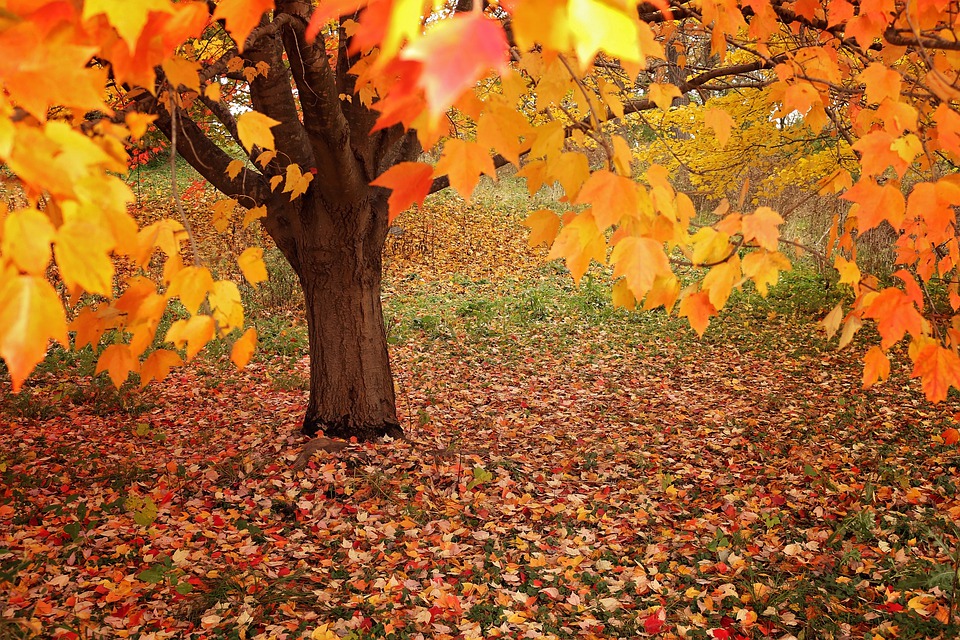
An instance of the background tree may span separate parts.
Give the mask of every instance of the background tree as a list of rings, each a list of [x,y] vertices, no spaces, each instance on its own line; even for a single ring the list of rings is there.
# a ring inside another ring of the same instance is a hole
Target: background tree
[[[556,181],[573,209],[562,215],[543,209],[530,214],[531,243],[546,242],[578,281],[593,262],[612,265],[618,305],[675,308],[701,334],[735,289],[750,280],[763,293],[790,264],[778,250],[781,216],[764,203],[752,211],[722,203],[709,213],[675,190],[668,169],[651,163],[635,176],[633,143],[624,124],[647,110],[703,109],[700,129],[676,121],[671,136],[725,147],[733,129],[787,122],[838,151],[853,149],[855,166],[838,165],[819,185],[855,203],[834,225],[827,249],[854,299],[824,320],[845,346],[866,320],[875,320],[881,343],[866,354],[865,386],[889,375],[888,350],[908,335],[914,372],[934,402],[960,383],[956,217],[960,183],[950,173],[960,149],[954,4],[881,1],[855,4],[712,1],[634,3],[591,0],[520,0],[440,5],[396,0],[269,1],[204,3],[145,0],[127,3],[22,0],[8,3],[0,25],[0,76],[7,93],[0,98],[0,155],[28,202],[5,215],[0,263],[0,351],[17,389],[53,339],[67,345],[67,313],[75,347],[98,344],[110,332],[98,364],[118,385],[135,371],[145,383],[195,355],[213,336],[236,336],[244,325],[237,285],[215,278],[188,247],[192,230],[171,219],[139,229],[125,209],[133,194],[113,173],[126,168],[124,141],[141,137],[151,122],[170,138],[172,147],[228,198],[214,207],[211,225],[224,226],[239,206],[261,222],[298,275],[304,290],[310,339],[311,387],[304,432],[365,438],[399,434],[380,303],[381,253],[391,219],[430,192],[451,186],[468,199],[481,174],[494,176],[499,165],[517,164],[532,193]],[[883,224],[896,229],[899,287],[886,286],[857,267],[855,235]],[[176,349],[153,348],[162,313],[175,296],[188,312],[161,337]],[[240,255],[240,268],[252,283],[266,275],[258,248]],[[231,358],[242,367],[257,339],[250,328],[235,340]],[[731,92],[767,103],[738,124],[743,100],[724,101]],[[698,269],[699,278],[683,285],[672,270],[677,264]],[[444,145],[436,167],[415,159],[440,141]],[[129,276],[117,284],[117,262]]]

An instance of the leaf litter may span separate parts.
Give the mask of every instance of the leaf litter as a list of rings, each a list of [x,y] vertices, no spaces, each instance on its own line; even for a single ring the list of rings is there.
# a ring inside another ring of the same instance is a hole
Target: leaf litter
[[[955,424],[956,398],[933,408],[905,377],[863,392],[856,352],[833,352],[804,320],[786,317],[759,323],[741,318],[717,325],[730,333],[698,341],[676,320],[647,314],[594,323],[571,318],[477,332],[453,323],[447,337],[416,328],[391,349],[408,440],[315,451],[300,469],[294,464],[305,443],[297,432],[305,394],[270,385],[288,366],[306,377],[306,361],[262,357],[240,375],[208,360],[178,371],[123,406],[64,398],[53,375],[29,390],[33,402],[51,407],[44,415],[6,414],[0,463],[0,633],[57,637],[581,638],[949,637],[957,630],[950,623],[958,543],[957,448],[940,436]]]

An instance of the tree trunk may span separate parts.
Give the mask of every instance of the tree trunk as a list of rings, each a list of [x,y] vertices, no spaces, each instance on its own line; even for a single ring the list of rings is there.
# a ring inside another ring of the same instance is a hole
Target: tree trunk
[[[302,428],[304,434],[312,437],[321,431],[329,438],[372,440],[388,435],[395,438],[403,437],[396,410],[394,386],[389,360],[381,302],[382,254],[387,228],[385,204],[363,199],[350,206],[339,206],[334,212],[324,208],[318,198],[307,198],[295,218],[307,228],[293,236],[280,234],[275,239],[297,274],[304,292],[309,338],[310,374],[309,400]]]

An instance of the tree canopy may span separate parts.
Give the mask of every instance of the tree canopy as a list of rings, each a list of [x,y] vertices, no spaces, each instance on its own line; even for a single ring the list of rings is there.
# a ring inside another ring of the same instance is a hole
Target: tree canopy
[[[468,200],[480,176],[514,164],[534,194],[544,184],[561,184],[567,211],[534,210],[526,221],[533,244],[545,242],[578,281],[593,263],[612,266],[616,304],[676,311],[701,335],[735,290],[748,282],[764,293],[791,264],[781,249],[782,214],[760,200],[731,197],[744,190],[732,171],[725,179],[734,182],[704,210],[677,187],[677,147],[695,144],[704,162],[732,168],[729,148],[745,153],[774,137],[803,151],[806,170],[822,193],[837,193],[851,205],[836,215],[825,254],[852,295],[823,320],[844,347],[864,325],[874,326],[880,338],[864,357],[864,386],[888,378],[890,350],[905,343],[928,400],[939,401],[960,384],[957,206],[960,186],[955,167],[960,151],[958,4],[936,0],[722,1],[504,0],[500,2],[373,0],[171,2],[167,0],[9,0],[0,12],[0,158],[22,196],[4,208],[0,252],[0,352],[17,390],[54,340],[65,345],[102,347],[98,366],[118,385],[136,372],[144,385],[194,356],[215,336],[233,339],[232,360],[243,367],[255,349],[256,333],[246,328],[237,283],[215,277],[190,249],[190,229],[173,217],[140,227],[127,210],[133,193],[117,175],[126,171],[129,149],[154,125],[227,198],[213,209],[212,226],[261,220],[294,263],[302,238],[285,204],[313,197],[331,212],[343,209],[342,194],[359,194],[362,201],[389,196],[388,222],[432,192],[451,186]],[[877,227],[892,228],[897,267],[890,282],[860,270],[856,238]],[[637,145],[636,128],[656,112],[665,158]],[[238,255],[239,268],[252,284],[266,277],[258,247]],[[158,337],[159,321],[171,299],[178,299],[188,313]],[[421,148],[440,150],[436,165],[416,159]],[[700,276],[682,283],[675,270],[692,266]]]

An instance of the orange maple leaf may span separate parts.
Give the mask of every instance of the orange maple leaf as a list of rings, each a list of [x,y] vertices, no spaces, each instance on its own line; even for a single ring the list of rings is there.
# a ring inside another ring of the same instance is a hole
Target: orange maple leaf
[[[923,318],[916,308],[914,304],[904,292],[895,288],[887,288],[880,292],[864,313],[864,317],[876,319],[877,323],[877,328],[882,338],[881,347],[887,349],[901,339],[908,331],[912,336],[917,337],[921,335]]]
[[[680,302],[678,311],[678,315],[682,317],[687,317],[692,328],[702,337],[709,323],[710,317],[717,315],[717,310],[710,301],[708,292],[702,291],[697,293],[689,295]]]
[[[403,162],[395,165],[371,182],[372,186],[384,187],[392,190],[388,203],[389,209],[388,218],[391,223],[401,213],[415,203],[421,204],[429,192],[432,184],[434,170],[429,164],[416,162]]]
[[[951,349],[946,348],[938,343],[933,343],[927,345],[920,350],[915,359],[912,377],[920,377],[921,385],[928,400],[935,403],[946,399],[949,387],[960,388],[960,357]]]

